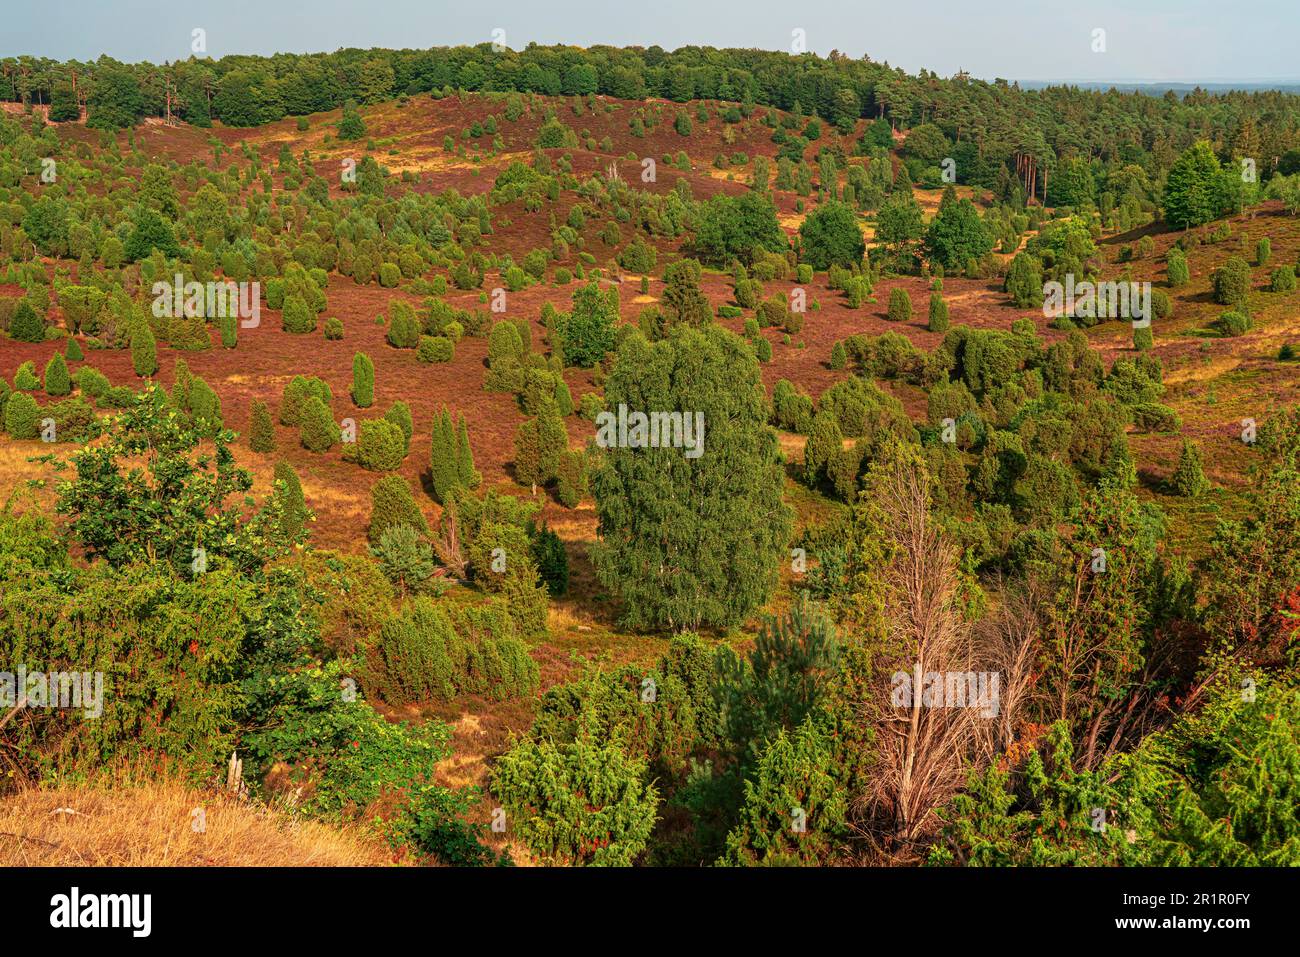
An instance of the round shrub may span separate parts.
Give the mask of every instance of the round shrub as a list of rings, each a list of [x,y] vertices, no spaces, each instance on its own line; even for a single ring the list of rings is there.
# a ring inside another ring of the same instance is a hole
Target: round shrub
[[[1248,314],[1236,311],[1229,311],[1220,316],[1213,324],[1214,328],[1219,332],[1222,337],[1235,337],[1243,334],[1251,329],[1253,324]]]
[[[1232,257],[1227,260],[1222,267],[1215,271],[1213,278],[1214,299],[1218,304],[1238,306],[1244,304],[1250,290],[1251,280],[1250,268],[1246,262],[1238,257]]]
[[[887,316],[890,321],[897,322],[908,322],[912,317],[913,311],[910,297],[904,288],[896,287],[890,293]]]
[[[22,363],[15,373],[14,388],[19,391],[33,391],[41,389],[41,383],[36,375],[33,363],[29,360]]]
[[[406,453],[406,440],[400,427],[387,419],[382,418],[360,422],[354,456],[357,463],[363,468],[373,471],[391,471],[400,467]]]
[[[7,399],[4,409],[4,419],[5,431],[14,439],[32,439],[37,437],[39,425],[40,409],[35,400],[24,392],[16,392]]]
[[[421,336],[419,342],[416,353],[416,360],[427,363],[443,363],[452,361],[454,354],[454,343],[450,338],[439,336]]]
[[[342,322],[338,318],[332,317],[327,319],[323,325],[323,333],[325,339],[334,341],[341,340],[344,335],[344,328]]]
[[[94,399],[98,399],[110,389],[110,383],[106,376],[98,370],[91,366],[82,366],[76,374],[75,379],[77,386],[81,393]]]
[[[284,331],[292,333],[308,333],[315,330],[316,317],[305,299],[296,293],[286,295],[282,315],[282,327]]]

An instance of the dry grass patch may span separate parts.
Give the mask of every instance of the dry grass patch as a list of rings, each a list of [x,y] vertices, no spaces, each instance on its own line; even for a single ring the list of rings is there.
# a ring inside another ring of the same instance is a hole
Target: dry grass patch
[[[299,821],[265,806],[239,801],[227,795],[202,792],[176,783],[164,782],[120,789],[70,788],[24,790],[0,802],[0,866],[370,866],[391,864],[393,855],[380,839],[356,829],[337,829],[316,822]],[[195,808],[203,808],[203,831],[194,830]]]

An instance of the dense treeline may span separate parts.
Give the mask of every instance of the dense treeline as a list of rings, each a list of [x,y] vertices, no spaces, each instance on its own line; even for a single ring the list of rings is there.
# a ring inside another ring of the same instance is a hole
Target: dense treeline
[[[127,66],[104,56],[90,64],[24,57],[1,60],[0,99],[53,105],[55,120],[76,119],[78,102],[88,105],[90,125],[117,129],[146,116],[177,116],[194,125],[252,126],[289,116],[335,109],[351,100],[363,104],[446,89],[576,95],[598,94],[630,99],[660,97],[677,102],[707,98],[811,113],[848,132],[859,119],[886,120],[893,129],[931,127],[954,145],[951,155],[961,181],[992,187],[1000,168],[1011,166],[1029,194],[1048,196],[1058,163],[1073,157],[1117,167],[1139,165],[1153,178],[1171,166],[1176,155],[1197,140],[1208,140],[1222,158],[1250,157],[1264,178],[1280,165],[1300,168],[1300,98],[1277,92],[1211,94],[1197,89],[1183,97],[1057,87],[1029,91],[1001,80],[985,82],[960,74],[947,80],[925,70],[914,76],[869,59],[691,47],[681,49],[539,46],[494,52],[489,45],[421,50],[341,50],[333,54],[244,56]]]

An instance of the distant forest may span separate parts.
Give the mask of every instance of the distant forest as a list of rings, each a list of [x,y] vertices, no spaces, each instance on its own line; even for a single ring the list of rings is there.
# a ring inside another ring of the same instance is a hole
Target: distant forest
[[[328,54],[194,58],[166,65],[120,63],[104,56],[93,62],[62,62],[26,56],[1,60],[0,99],[50,106],[51,120],[77,120],[85,107],[89,126],[110,130],[127,127],[145,117],[176,117],[201,128],[215,121],[241,128],[337,108],[351,101],[362,104],[453,89],[567,95],[598,94],[633,100],[658,97],[677,102],[706,98],[817,115],[847,133],[864,117],[893,132],[931,125],[951,142],[959,182],[1008,193],[1011,182],[1048,203],[1070,199],[1048,195],[1055,169],[1072,160],[1098,163],[1107,171],[1140,166],[1155,183],[1184,149],[1205,139],[1226,163],[1245,156],[1255,160],[1260,178],[1300,170],[1300,96],[1271,90],[1210,92],[1196,87],[1182,95],[1058,86],[1035,89],[1000,80],[986,82],[961,74],[945,79],[925,70],[915,76],[869,59],[702,47],[680,49],[542,46],[495,52],[489,45],[419,50],[347,49]]]

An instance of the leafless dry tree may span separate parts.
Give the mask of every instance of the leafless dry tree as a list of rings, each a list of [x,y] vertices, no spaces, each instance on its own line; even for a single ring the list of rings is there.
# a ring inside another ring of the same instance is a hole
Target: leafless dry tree
[[[959,600],[960,580],[956,548],[932,518],[925,470],[902,460],[885,471],[873,488],[882,522],[881,531],[894,556],[883,573],[889,653],[885,671],[892,685],[866,706],[877,729],[877,758],[869,791],[861,798],[874,842],[902,852],[933,823],[934,812],[965,784],[969,772],[987,765],[999,748],[1013,739],[1015,716],[1028,692],[1033,656],[1033,631],[1023,614],[1002,618],[977,631],[964,617]],[[937,674],[950,690],[965,694],[967,676],[988,675],[991,700],[934,700],[921,690],[925,676]],[[911,692],[901,700],[894,693],[904,675]]]
[[[452,575],[461,580],[466,580],[468,573],[468,564],[459,535],[459,526],[457,510],[454,501],[448,501],[444,506],[439,522],[438,531],[432,542],[435,553],[442,564]]]

